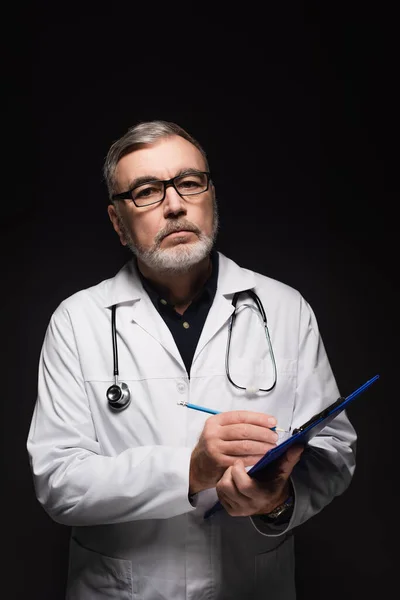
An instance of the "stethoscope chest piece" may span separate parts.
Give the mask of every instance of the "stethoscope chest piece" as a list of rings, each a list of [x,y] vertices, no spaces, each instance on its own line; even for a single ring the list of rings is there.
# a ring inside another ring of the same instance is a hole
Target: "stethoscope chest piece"
[[[122,383],[111,385],[108,389],[106,393],[107,398],[109,406],[114,410],[122,410],[128,407],[131,400],[130,395],[130,391],[126,383],[120,382]]]
[[[114,411],[119,411],[123,410],[129,406],[131,399],[130,391],[126,383],[120,382],[118,378],[119,374],[118,361],[116,322],[116,305],[112,305],[112,317],[111,321],[112,333],[113,355],[114,369],[114,384],[107,389],[106,396],[110,408]]]

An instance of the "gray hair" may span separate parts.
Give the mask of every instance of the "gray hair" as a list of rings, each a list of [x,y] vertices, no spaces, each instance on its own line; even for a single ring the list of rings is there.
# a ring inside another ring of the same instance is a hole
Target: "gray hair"
[[[146,144],[151,144],[161,139],[169,136],[178,135],[193,144],[201,153],[205,161],[207,171],[209,168],[206,153],[197,140],[182,128],[174,123],[161,120],[152,120],[154,121],[141,122],[128,130],[124,135],[112,144],[107,154],[104,165],[103,172],[104,178],[108,189],[110,200],[112,195],[118,192],[115,179],[115,173],[118,162],[124,156]]]

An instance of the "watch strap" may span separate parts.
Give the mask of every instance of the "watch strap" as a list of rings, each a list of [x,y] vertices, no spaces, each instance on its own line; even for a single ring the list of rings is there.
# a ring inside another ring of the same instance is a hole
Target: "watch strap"
[[[278,525],[289,521],[294,509],[294,497],[291,495],[281,504],[273,509],[270,513],[265,514],[261,515],[256,515],[265,523]]]

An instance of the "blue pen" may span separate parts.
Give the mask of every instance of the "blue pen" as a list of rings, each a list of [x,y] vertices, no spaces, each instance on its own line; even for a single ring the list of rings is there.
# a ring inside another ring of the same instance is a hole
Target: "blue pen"
[[[188,403],[183,400],[176,403],[179,405],[185,406],[189,408],[207,413],[215,415],[215,414],[219,414],[222,412],[216,410],[189,403]],[[276,427],[269,428],[273,431],[283,432],[287,431]]]

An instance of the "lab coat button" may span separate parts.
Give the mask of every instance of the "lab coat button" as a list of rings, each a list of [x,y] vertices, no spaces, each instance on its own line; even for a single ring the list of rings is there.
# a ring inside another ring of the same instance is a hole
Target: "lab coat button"
[[[177,388],[180,393],[184,393],[186,390],[186,385],[182,382],[180,382],[177,384]]]

